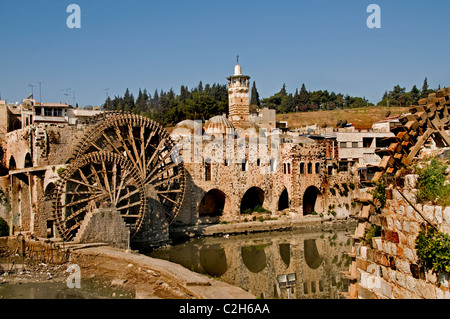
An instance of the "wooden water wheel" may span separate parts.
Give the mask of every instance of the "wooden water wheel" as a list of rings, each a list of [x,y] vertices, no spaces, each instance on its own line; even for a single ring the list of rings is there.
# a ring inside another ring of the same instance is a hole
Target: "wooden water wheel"
[[[76,146],[68,163],[69,167],[68,173],[79,168],[70,170],[73,164],[77,168],[80,160],[85,161],[86,156],[90,154],[104,154],[112,154],[120,163],[125,163],[133,173],[134,179],[127,182],[140,184],[147,203],[155,200],[164,206],[164,217],[168,223],[172,222],[180,210],[185,191],[185,173],[183,165],[172,153],[174,143],[169,134],[162,126],[155,122],[135,114],[109,112],[99,115],[94,119],[95,123],[86,133],[82,140]],[[151,214],[150,208],[146,205],[140,215],[136,217],[134,233],[139,231],[145,214]],[[63,183],[59,190],[61,198],[64,192],[70,192],[67,188],[67,183]],[[58,219],[64,216],[55,208],[54,213]],[[88,196],[95,196],[95,188],[83,190],[92,193]],[[114,174],[112,170],[107,170],[109,178]],[[73,202],[77,198],[69,198]],[[94,166],[97,170],[103,168]],[[75,224],[70,228],[76,228]]]
[[[127,224],[132,225],[132,235],[138,231],[143,219],[146,205],[145,188],[138,172],[128,160],[118,154],[94,152],[81,157],[65,170],[62,177],[56,186],[53,198],[53,209],[58,229],[64,239],[69,240],[74,238],[89,212],[102,207],[114,207],[122,216]]]

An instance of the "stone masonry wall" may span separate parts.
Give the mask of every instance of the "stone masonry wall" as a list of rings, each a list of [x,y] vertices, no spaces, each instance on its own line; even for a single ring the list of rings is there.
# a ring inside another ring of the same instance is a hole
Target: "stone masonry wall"
[[[388,195],[392,194],[380,216],[382,231],[381,237],[372,238],[372,247],[356,244],[356,261],[358,272],[358,298],[380,298],[411,299],[415,298],[434,299],[450,299],[450,293],[447,273],[435,273],[419,264],[415,246],[415,240],[421,230],[426,229],[427,223],[401,195],[396,189],[387,190]],[[442,232],[450,233],[450,207],[435,206],[418,204],[415,199],[415,178],[412,174],[405,177],[405,187],[401,191],[414,206],[418,210]]]

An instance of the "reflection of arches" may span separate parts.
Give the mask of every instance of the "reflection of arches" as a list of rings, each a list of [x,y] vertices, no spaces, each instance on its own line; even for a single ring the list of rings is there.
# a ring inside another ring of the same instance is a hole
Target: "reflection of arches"
[[[33,167],[32,159],[30,153],[27,153],[25,157],[24,167],[27,168]]]
[[[16,162],[13,156],[11,156],[9,162],[9,170],[15,170],[17,167]]]
[[[289,198],[288,193],[286,187],[281,194],[279,198],[278,205],[278,211],[281,211],[285,209],[289,208]]]
[[[249,213],[253,212],[254,208],[257,206],[262,206],[264,202],[264,192],[261,188],[257,187],[251,187],[251,188],[247,190],[243,197],[242,197],[240,210],[242,214],[243,213],[245,212]]]
[[[289,267],[290,261],[290,244],[280,244],[279,246],[280,256],[284,263],[285,263],[286,267]]]
[[[317,248],[316,241],[315,239],[309,239],[304,241],[304,254],[306,262],[309,267],[313,269],[317,269],[321,264],[324,258],[321,256]]]
[[[317,198],[320,193],[319,189],[315,186],[311,186],[306,189],[306,190],[303,197],[303,215],[307,215],[312,213],[315,209]]]
[[[241,253],[242,259],[247,269],[254,273],[257,273],[263,270],[266,266],[266,255],[264,251],[264,246],[248,246],[246,247],[241,247]]]
[[[217,189],[212,189],[205,194],[202,199],[199,205],[199,215],[217,216],[221,215],[224,209],[226,196],[223,192]]]
[[[216,245],[207,246],[201,249],[199,255],[200,264],[205,272],[210,275],[219,277],[223,275],[228,269],[227,260],[224,248],[218,244],[214,244]]]

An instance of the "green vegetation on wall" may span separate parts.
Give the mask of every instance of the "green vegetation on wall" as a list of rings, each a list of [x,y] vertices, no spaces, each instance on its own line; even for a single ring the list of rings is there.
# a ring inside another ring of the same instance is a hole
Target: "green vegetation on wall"
[[[420,231],[415,241],[417,254],[420,262],[426,267],[433,270],[435,272],[450,272],[450,235],[440,232],[429,226],[426,231]]]

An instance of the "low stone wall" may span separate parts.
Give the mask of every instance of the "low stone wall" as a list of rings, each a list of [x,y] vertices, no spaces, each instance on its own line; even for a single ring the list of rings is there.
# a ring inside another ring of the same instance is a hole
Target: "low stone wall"
[[[392,195],[379,217],[382,228],[382,235],[372,239],[372,248],[359,243],[355,245],[356,261],[358,272],[358,298],[387,298],[410,299],[414,298],[437,299],[450,299],[449,278],[448,273],[433,273],[431,269],[426,269],[419,263],[415,247],[415,242],[420,230],[425,230],[428,224],[402,196],[396,189],[388,190]],[[402,192],[416,209],[429,221],[433,223],[441,232],[450,233],[450,207],[435,206],[418,204],[415,199],[416,190],[412,188],[414,184],[405,183],[405,187]]]

